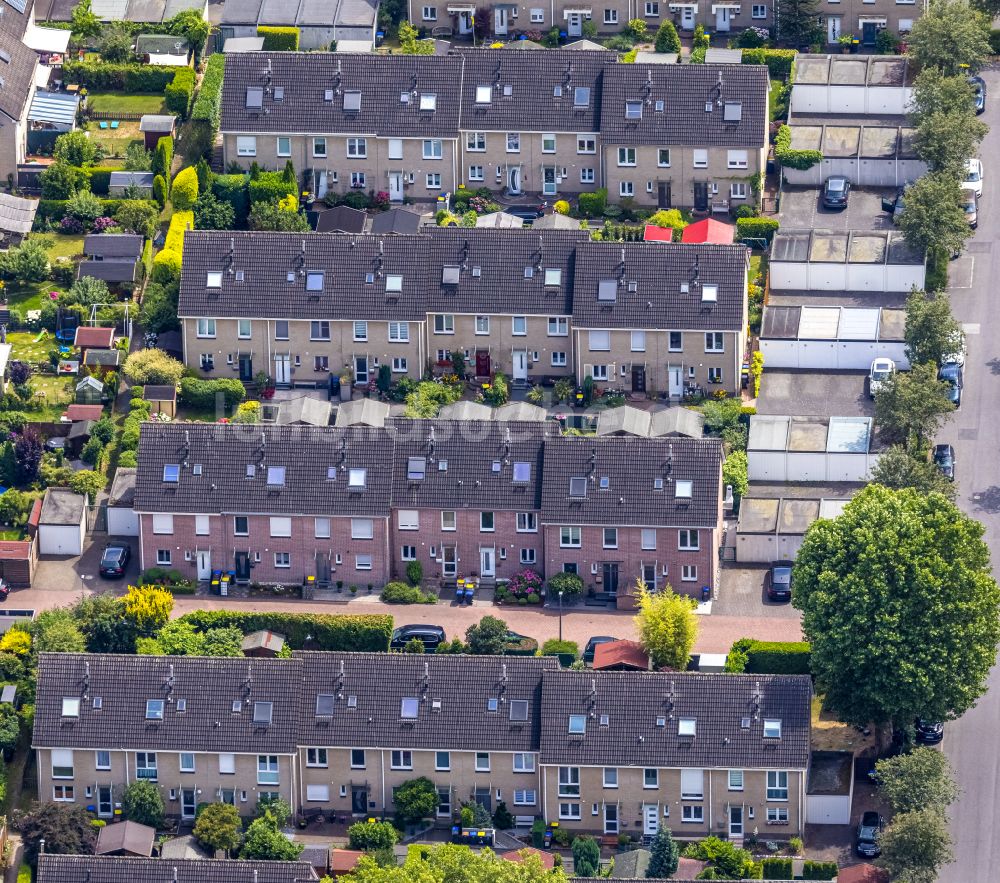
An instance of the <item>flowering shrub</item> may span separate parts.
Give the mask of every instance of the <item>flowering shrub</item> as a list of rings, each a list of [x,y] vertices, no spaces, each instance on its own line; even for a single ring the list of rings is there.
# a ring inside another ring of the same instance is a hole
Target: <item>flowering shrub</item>
[[[83,223],[72,216],[66,215],[60,220],[60,232],[73,235],[82,233],[84,229]]]
[[[515,599],[526,598],[530,595],[540,595],[542,590],[543,582],[542,578],[536,573],[530,570],[524,570],[514,575],[510,580],[507,586],[507,594]]]
[[[486,198],[479,196],[474,196],[469,199],[468,204],[470,209],[478,214],[488,214],[496,212],[500,210],[500,206],[496,203]]]
[[[108,231],[117,226],[116,222],[112,217],[103,216],[95,219],[93,226],[93,232],[98,233],[103,233]]]
[[[388,192],[384,191],[379,191],[374,194],[371,203],[371,207],[378,210],[382,210],[389,207],[390,200]]]

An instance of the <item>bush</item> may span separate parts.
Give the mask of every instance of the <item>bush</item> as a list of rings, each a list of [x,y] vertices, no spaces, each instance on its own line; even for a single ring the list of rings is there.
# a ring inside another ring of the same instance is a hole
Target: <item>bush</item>
[[[413,586],[419,586],[423,578],[423,573],[422,564],[418,561],[414,560],[407,563],[406,568],[406,576],[409,583]]]
[[[838,867],[836,862],[828,862],[807,860],[804,863],[802,879],[807,880],[833,880],[837,877],[838,871]]]
[[[740,218],[736,221],[737,238],[741,240],[750,239],[762,239],[770,242],[779,225],[776,219],[762,217]]]
[[[554,638],[545,641],[541,648],[541,655],[546,656],[569,655],[577,656],[579,652],[579,648],[576,642]]]
[[[595,838],[588,836],[579,836],[574,839],[572,846],[572,852],[574,863],[574,872],[577,877],[597,877],[600,866],[600,846]]]
[[[190,407],[205,410],[215,408],[217,396],[221,394],[227,408],[233,408],[245,399],[246,393],[244,385],[234,378],[222,378],[214,380],[203,380],[191,377],[184,377],[180,383],[179,401]]]
[[[658,53],[675,53],[680,54],[681,50],[681,42],[675,26],[671,21],[664,21],[657,31],[655,38],[655,51]]]
[[[768,857],[762,860],[763,879],[778,880],[792,880],[792,858]]]
[[[171,198],[175,208],[181,210],[193,209],[194,204],[198,197],[198,180],[196,170],[191,165],[179,170],[173,181],[171,192]],[[192,227],[193,225],[193,213],[192,215]]]
[[[157,349],[144,349],[135,351],[128,356],[122,368],[122,373],[131,385],[159,384],[172,385],[177,383],[184,371],[183,364],[167,355],[164,351]]]
[[[170,136],[164,136],[158,139],[156,147],[152,157],[151,166],[151,170],[154,174],[163,176],[165,180],[169,180],[171,176],[172,162],[174,149],[173,146],[173,138]]]
[[[190,111],[195,88],[196,77],[193,69],[185,67],[177,70],[171,81],[165,89],[165,103],[168,111],[183,119],[187,118]]]
[[[157,283],[168,284],[179,279],[182,261],[184,232],[194,228],[194,216],[192,210],[177,210],[172,217],[167,231],[164,248],[156,256],[153,261],[152,281]],[[191,169],[195,182],[196,187],[196,176]]]
[[[424,593],[419,587],[400,582],[391,582],[385,585],[381,593],[381,600],[386,603],[397,604],[409,604],[436,603],[437,599],[433,593]]]
[[[583,579],[577,574],[562,572],[558,572],[548,579],[548,589],[550,598],[556,598],[561,591],[565,597],[573,597],[582,593],[583,589]]]
[[[161,211],[165,207],[167,198],[167,190],[166,179],[161,175],[155,175],[153,180],[152,189],[152,196]]]
[[[581,193],[578,200],[580,213],[584,216],[592,218],[602,216],[607,206],[607,192],[606,188],[601,188],[587,193]]]
[[[351,825],[348,829],[349,848],[370,851],[382,849],[391,849],[398,840],[397,832],[391,823],[384,821],[378,821],[372,822],[362,821]]]
[[[63,65],[64,81],[85,86],[92,91],[101,91],[156,94],[164,93],[178,72],[190,68],[177,66],[153,66],[134,63],[121,64],[86,61],[65,61]]]
[[[245,227],[250,207],[248,184],[248,177],[244,174],[237,174],[233,175],[216,175],[212,182],[212,192],[218,200],[229,203],[233,207],[235,219],[235,224],[239,227]]]
[[[299,29],[295,27],[278,27],[258,26],[256,35],[264,38],[263,51],[297,51],[299,47]]]
[[[811,650],[808,642],[767,642],[743,637],[734,643],[727,658],[727,670],[741,672],[763,674],[811,674],[810,664]],[[736,664],[745,661],[741,668]]]
[[[570,211],[570,205],[568,201],[564,200],[558,200],[553,204],[553,209],[555,213],[563,215],[568,215]]]
[[[770,78],[783,81],[791,77],[794,63],[797,54],[795,49],[780,49],[758,48],[756,49],[744,49],[741,60],[743,64],[763,64],[767,66]]]
[[[308,635],[317,649],[347,652],[385,652],[388,648],[393,626],[393,617],[385,615],[357,615],[303,614],[279,612],[254,612],[219,610],[198,610],[181,616],[180,620],[191,623],[198,630],[232,627],[238,628],[244,635],[261,630],[270,630],[285,635],[288,645],[293,649],[301,649]]]
[[[293,175],[290,182],[284,173],[275,171],[276,172],[260,172],[258,176],[249,181],[249,199],[251,204],[259,202],[274,203],[290,195],[297,197],[298,193],[297,185]]]
[[[792,149],[791,144],[792,133],[790,127],[786,125],[781,125],[775,137],[775,157],[783,166],[799,170],[806,170],[822,162],[823,158],[822,152],[818,150],[798,150]]]
[[[66,200],[79,190],[85,188],[88,180],[87,174],[83,170],[61,162],[54,162],[40,174],[41,196],[43,200]]]

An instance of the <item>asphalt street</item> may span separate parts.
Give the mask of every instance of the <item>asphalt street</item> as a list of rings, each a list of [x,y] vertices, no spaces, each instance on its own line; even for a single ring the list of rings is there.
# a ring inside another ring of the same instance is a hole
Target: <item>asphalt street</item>
[[[979,227],[962,257],[953,263],[950,278],[953,313],[965,327],[968,349],[962,405],[942,434],[941,440],[951,442],[956,449],[958,505],[984,524],[996,574],[1000,558],[1000,326],[996,280],[1000,278],[1000,96],[1000,69],[983,73],[987,86],[987,109],[983,118],[992,129],[979,150],[987,169],[979,212]],[[943,746],[956,771],[961,794],[951,813],[956,862],[942,871],[939,879],[945,883],[995,880],[1000,860],[1000,770],[1000,668],[993,668],[987,694],[960,720],[946,725]],[[933,648],[914,648],[914,652],[935,652]]]

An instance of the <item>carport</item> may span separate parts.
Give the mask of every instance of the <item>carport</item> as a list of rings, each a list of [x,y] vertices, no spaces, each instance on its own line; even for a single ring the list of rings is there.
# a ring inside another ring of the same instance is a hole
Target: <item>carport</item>
[[[780,560],[794,560],[809,526],[819,518],[835,518],[841,514],[850,498],[796,497],[749,497],[742,500],[737,526],[736,547],[736,561],[746,564],[764,564]]]
[[[776,482],[865,482],[879,455],[870,450],[872,438],[872,419],[865,417],[805,417],[756,414],[751,417],[747,454],[750,480]]]
[[[796,60],[796,74],[790,101],[790,110],[797,114],[852,114],[857,115],[880,114],[902,115],[907,112],[912,98],[912,71],[905,56],[867,56],[803,55]]]

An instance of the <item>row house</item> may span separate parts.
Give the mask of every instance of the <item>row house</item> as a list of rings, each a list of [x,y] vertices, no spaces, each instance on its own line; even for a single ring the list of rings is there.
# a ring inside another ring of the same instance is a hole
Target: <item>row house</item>
[[[647,439],[623,436],[603,438],[601,444],[575,437],[562,437],[546,442],[541,501],[541,526],[545,556],[544,571],[548,576],[561,571],[579,574],[588,590],[616,600],[619,608],[635,608],[638,580],[654,591],[671,585],[678,593],[704,597],[714,585],[722,523],[721,485],[718,481],[720,452],[693,439],[675,438]]]
[[[280,168],[290,159],[316,194],[354,189],[386,192],[391,201],[429,201],[462,185],[501,191],[511,197],[535,195],[554,200],[606,187],[612,199],[628,198],[639,204],[721,210],[753,196],[752,178],[763,171],[767,146],[768,80],[766,67],[754,65],[623,65],[612,52],[561,50],[517,52],[506,49],[465,49],[440,57],[385,55],[258,53],[227,55],[221,110],[224,158],[245,167]]]
[[[875,48],[878,33],[883,30],[905,36],[911,31],[914,23],[929,6],[928,0],[822,0],[817,6],[819,23],[825,42],[828,46],[835,46],[841,36],[852,36],[860,41],[861,45],[870,50]]]
[[[450,365],[454,352],[463,354],[468,374],[486,379],[499,371],[521,385],[591,377],[599,383],[680,399],[688,387],[719,388],[737,394],[746,340],[747,251],[744,246],[590,242],[586,231],[432,228],[423,234],[391,236],[268,232],[196,231],[187,233],[178,305],[186,365],[206,376],[232,376],[249,383],[262,370],[279,386],[324,387],[331,376],[349,374],[363,388],[387,365],[393,378],[420,378],[427,364]]]
[[[461,58],[425,56],[316,53],[235,53],[227,56],[221,104],[224,162],[270,169],[283,168],[289,159],[317,199],[329,192],[370,191],[387,192],[391,200],[431,200],[455,187],[462,64]]]
[[[721,534],[721,445],[715,439],[560,438],[550,422],[415,420],[391,418],[383,428],[331,428],[234,424],[145,424],[141,430],[134,507],[138,517],[141,567],[170,566],[192,579],[208,580],[213,570],[234,570],[236,580],[292,585],[340,583],[377,586],[404,577],[408,563],[419,561],[426,581],[447,584],[470,574],[490,584],[528,568],[542,575],[563,571],[579,572],[587,587],[630,608],[635,601],[629,591],[640,576],[655,589],[670,583],[676,591],[694,596],[715,586],[714,566]]]
[[[585,23],[592,22],[599,34],[606,36],[622,33],[630,20],[640,19],[646,22],[649,32],[654,33],[664,21],[672,21],[679,32],[692,32],[699,23],[708,31],[724,34],[752,27],[773,28],[775,8],[771,3],[711,2],[669,2],[665,0],[604,0],[598,5],[577,0],[551,0],[547,3],[530,0],[528,4],[512,3],[486,4],[489,32],[495,36],[508,37],[534,31],[546,32],[555,26],[571,39],[583,37]],[[452,0],[409,0],[408,13],[410,23],[436,33],[472,37],[474,15],[483,11],[482,5]]]
[[[462,804],[479,803],[492,813],[503,802],[522,828],[540,818],[578,833],[655,835],[661,826],[690,839],[721,831],[738,842],[751,830],[767,838],[801,835],[805,822],[805,775],[809,759],[811,683],[808,676],[627,672],[573,672],[561,670],[554,658],[487,657],[298,651],[287,661],[41,654],[33,744],[38,752],[39,798],[83,804],[89,780],[102,781],[84,769],[100,744],[128,745],[121,753],[176,757],[199,768],[194,791],[199,802],[232,801],[247,816],[275,789],[298,812],[317,811],[360,818],[392,816],[396,788],[424,776],[437,787],[436,821],[447,826]],[[163,789],[169,815],[185,817],[184,784],[140,774]],[[227,751],[257,763],[226,778],[213,771]],[[163,722],[152,726],[142,714],[149,702],[165,702]],[[259,703],[273,692],[270,723],[251,722]],[[270,757],[278,755],[278,775],[270,776]],[[282,735],[279,748],[269,742],[277,728]],[[114,789],[125,783],[108,774]]]
[[[605,71],[601,121],[601,139],[608,196],[633,199],[637,204],[667,208],[674,206],[692,207],[697,211],[724,211],[743,204],[753,205],[766,165],[768,145],[768,74],[764,67],[747,65],[706,65],[618,64]]]
[[[301,664],[277,665],[268,660],[248,658],[150,657],[129,655],[44,653],[39,660],[33,746],[36,751],[39,795],[42,800],[93,807],[99,819],[114,819],[128,784],[142,780],[159,786],[169,815],[193,820],[199,803],[222,801],[236,806],[245,816],[253,813],[260,799],[281,798],[294,804],[297,731],[302,684]]]
[[[303,585],[309,576],[325,586],[334,581],[357,586],[381,586],[390,579],[388,551],[393,443],[386,433],[365,434],[346,429],[242,424],[168,425],[149,423],[140,432],[139,462],[133,507],[138,517],[141,567],[172,567],[191,579],[208,580],[215,570],[233,570],[237,581]]]
[[[739,393],[741,369],[747,343],[747,249],[712,245],[670,245],[662,249],[642,243],[612,243],[590,242],[577,247],[572,320],[577,376],[601,383],[622,384],[636,393],[663,394],[674,399],[693,389],[726,391],[731,395]]]
[[[185,235],[185,263],[178,303],[186,364],[207,376],[231,376],[250,383],[258,372],[266,372],[278,386],[302,385],[326,386],[330,377],[349,373],[358,386],[367,386],[383,364],[389,366],[394,377],[420,378],[424,365],[425,263],[413,259],[423,242],[409,235],[371,236],[200,231]]]
[[[128,855],[118,856],[59,855],[41,852],[38,857],[35,879],[38,883],[119,883],[123,881],[164,881],[171,880],[175,883],[306,883],[319,879],[312,865],[304,861],[274,861],[234,859],[171,858],[167,860]]]

